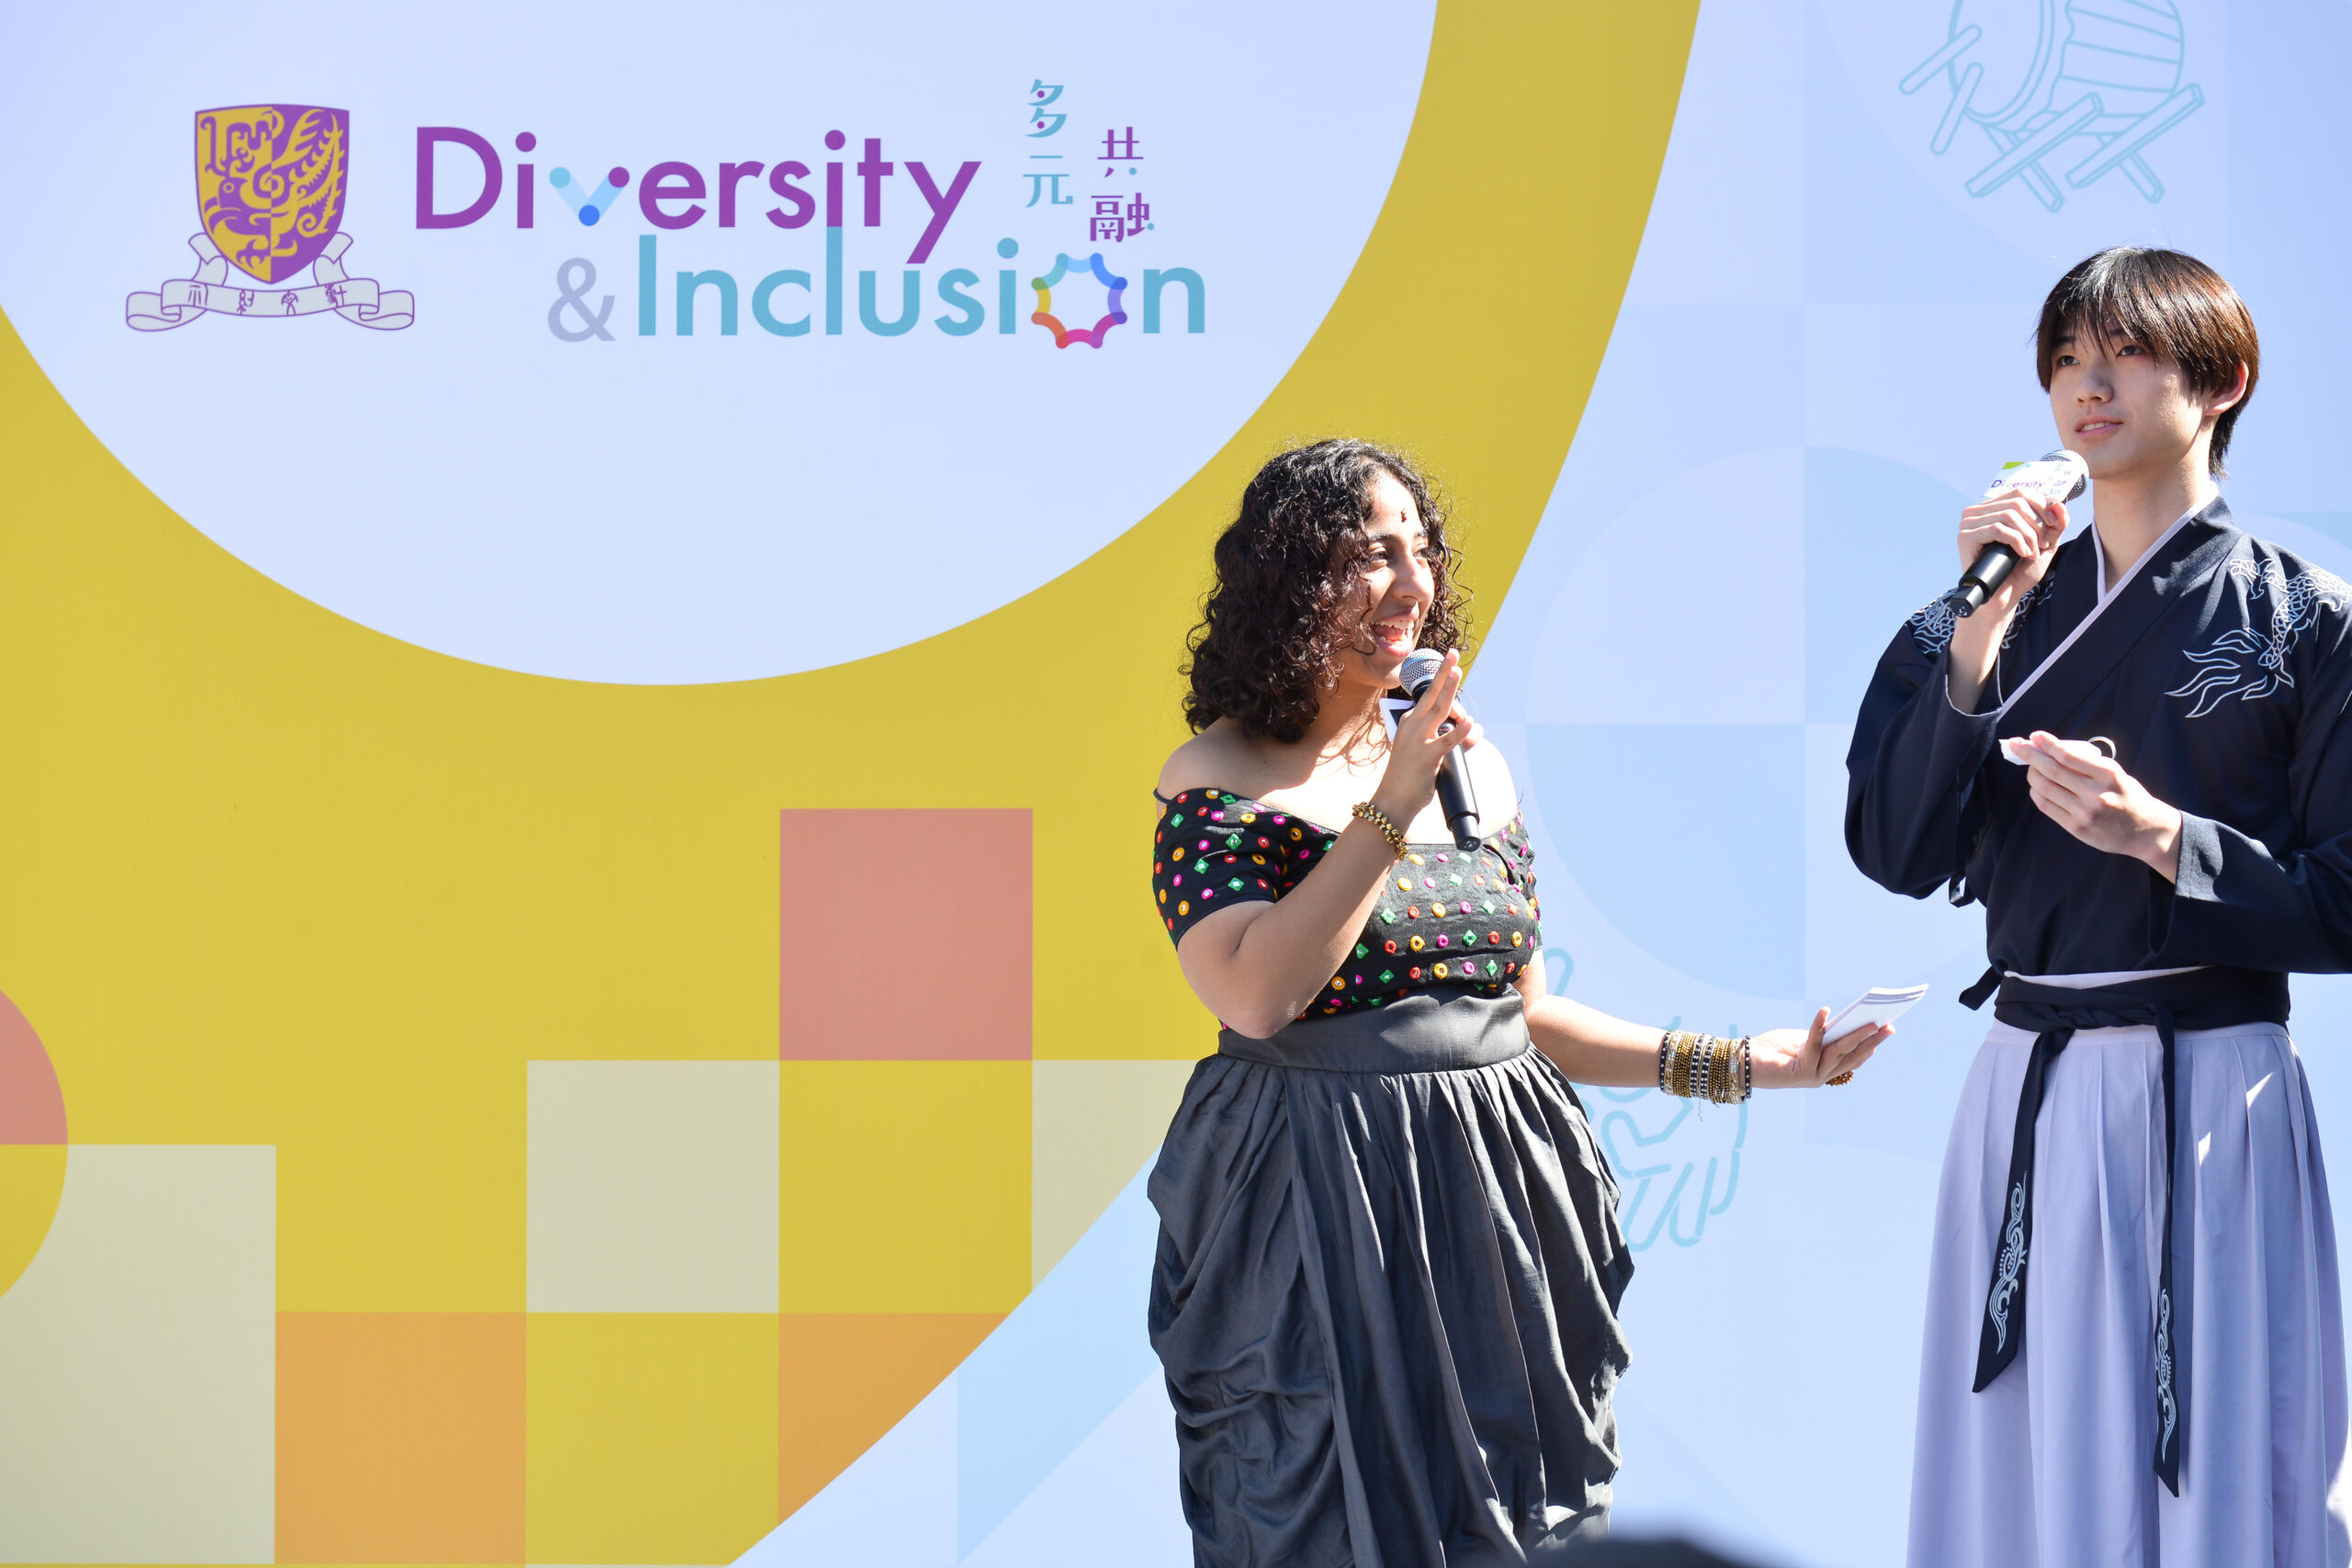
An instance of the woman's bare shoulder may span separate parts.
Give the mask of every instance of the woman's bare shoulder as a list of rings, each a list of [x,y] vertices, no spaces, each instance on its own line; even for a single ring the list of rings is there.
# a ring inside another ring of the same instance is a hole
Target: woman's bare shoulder
[[[1262,765],[1253,747],[1236,727],[1222,719],[1180,746],[1166,761],[1155,789],[1165,799],[1190,789],[1215,787],[1250,794]]]

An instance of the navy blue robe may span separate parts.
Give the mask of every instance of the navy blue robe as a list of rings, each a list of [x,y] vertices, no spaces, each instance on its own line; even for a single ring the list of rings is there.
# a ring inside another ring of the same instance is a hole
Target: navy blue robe
[[[2097,536],[2068,540],[2011,621],[1987,686],[1965,714],[1948,698],[1950,614],[1932,603],[1894,635],[1864,698],[1849,756],[1848,846],[1860,870],[1894,892],[1984,904],[1988,955],[1998,971],[2071,981],[2005,984],[1996,1021],[1962,1089],[1939,1195],[1922,1359],[1910,1536],[1913,1568],[1980,1568],[2021,1562],[2341,1563],[2347,1425],[2335,1227],[2301,1068],[2285,1032],[2285,973],[2352,970],[2352,586],[2234,527],[2219,499],[2168,529],[2103,604]],[[2026,769],[2003,759],[1996,741],[2040,729],[2071,739],[2109,739],[2123,769],[2184,814],[2176,885],[2137,861],[2085,845],[2032,805]],[[2142,970],[2193,970],[2170,980],[2084,980]]]
[[[1849,754],[1848,845],[1858,868],[1882,886],[1917,898],[1948,887],[1955,901],[1986,906],[1988,956],[1996,967],[2025,975],[2063,975],[2208,964],[2319,973],[2352,971],[2352,588],[2328,571],[2236,529],[2218,498],[2164,536],[2061,660],[2040,668],[2098,604],[2101,569],[2089,530],[2065,542],[2012,622],[1994,672],[1971,714],[1954,709],[1947,692],[1951,615],[1935,603],[1915,614],[1887,647],[1863,700]],[[2133,860],[2086,846],[2031,804],[2025,769],[2002,759],[1996,741],[2038,729],[2073,739],[2110,738],[2121,767],[2184,815],[2177,885]]]

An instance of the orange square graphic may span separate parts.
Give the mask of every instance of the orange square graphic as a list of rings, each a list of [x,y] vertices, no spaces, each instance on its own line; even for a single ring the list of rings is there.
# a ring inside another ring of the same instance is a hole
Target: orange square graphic
[[[1032,818],[1028,809],[786,809],[781,813],[781,1057],[786,1060],[1030,1060],[1032,1054]]]
[[[277,1318],[276,1530],[279,1562],[520,1563],[525,1561],[525,1319],[521,1314],[375,1314],[283,1313]]]
[[[787,1517],[850,1465],[937,1386],[1002,1320],[1001,1314],[786,1314],[780,1318],[778,1487],[779,1517]]]

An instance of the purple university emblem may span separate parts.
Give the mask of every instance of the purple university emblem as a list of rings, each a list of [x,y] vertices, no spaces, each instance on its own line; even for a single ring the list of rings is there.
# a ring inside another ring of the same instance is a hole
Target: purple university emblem
[[[197,195],[203,231],[189,241],[200,262],[193,277],[167,280],[156,293],[132,293],[126,303],[126,322],[136,331],[155,332],[186,325],[209,311],[250,318],[288,319],[328,313],[376,330],[397,330],[413,321],[414,300],[406,291],[382,289],[373,279],[351,277],[342,262],[353,241],[340,231],[347,193],[351,116],[347,110],[295,104],[263,104],[201,110],[195,115]],[[308,267],[311,283],[273,291],[247,288],[246,280],[277,286]],[[230,267],[243,276],[232,282]]]
[[[194,117],[198,197],[203,228],[231,264],[264,284],[277,284],[312,263],[337,230],[345,209],[349,134],[348,111],[300,105],[262,105],[204,110]]]

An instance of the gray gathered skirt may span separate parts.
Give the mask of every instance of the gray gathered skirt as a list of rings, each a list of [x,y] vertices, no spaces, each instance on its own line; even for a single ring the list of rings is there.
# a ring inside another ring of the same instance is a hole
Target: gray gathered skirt
[[[1614,1313],[1633,1267],[1614,1214],[1616,1190],[1573,1089],[1530,1042],[1520,998],[1418,994],[1377,1011],[1299,1021],[1263,1042],[1227,1033],[1193,1074],[1148,1184],[1161,1224],[1148,1320],[1177,1416],[1182,1505],[1205,1568],[1434,1568],[1548,1562],[1568,1546],[1603,1532],[1617,1455],[1611,1393],[1630,1358]]]

